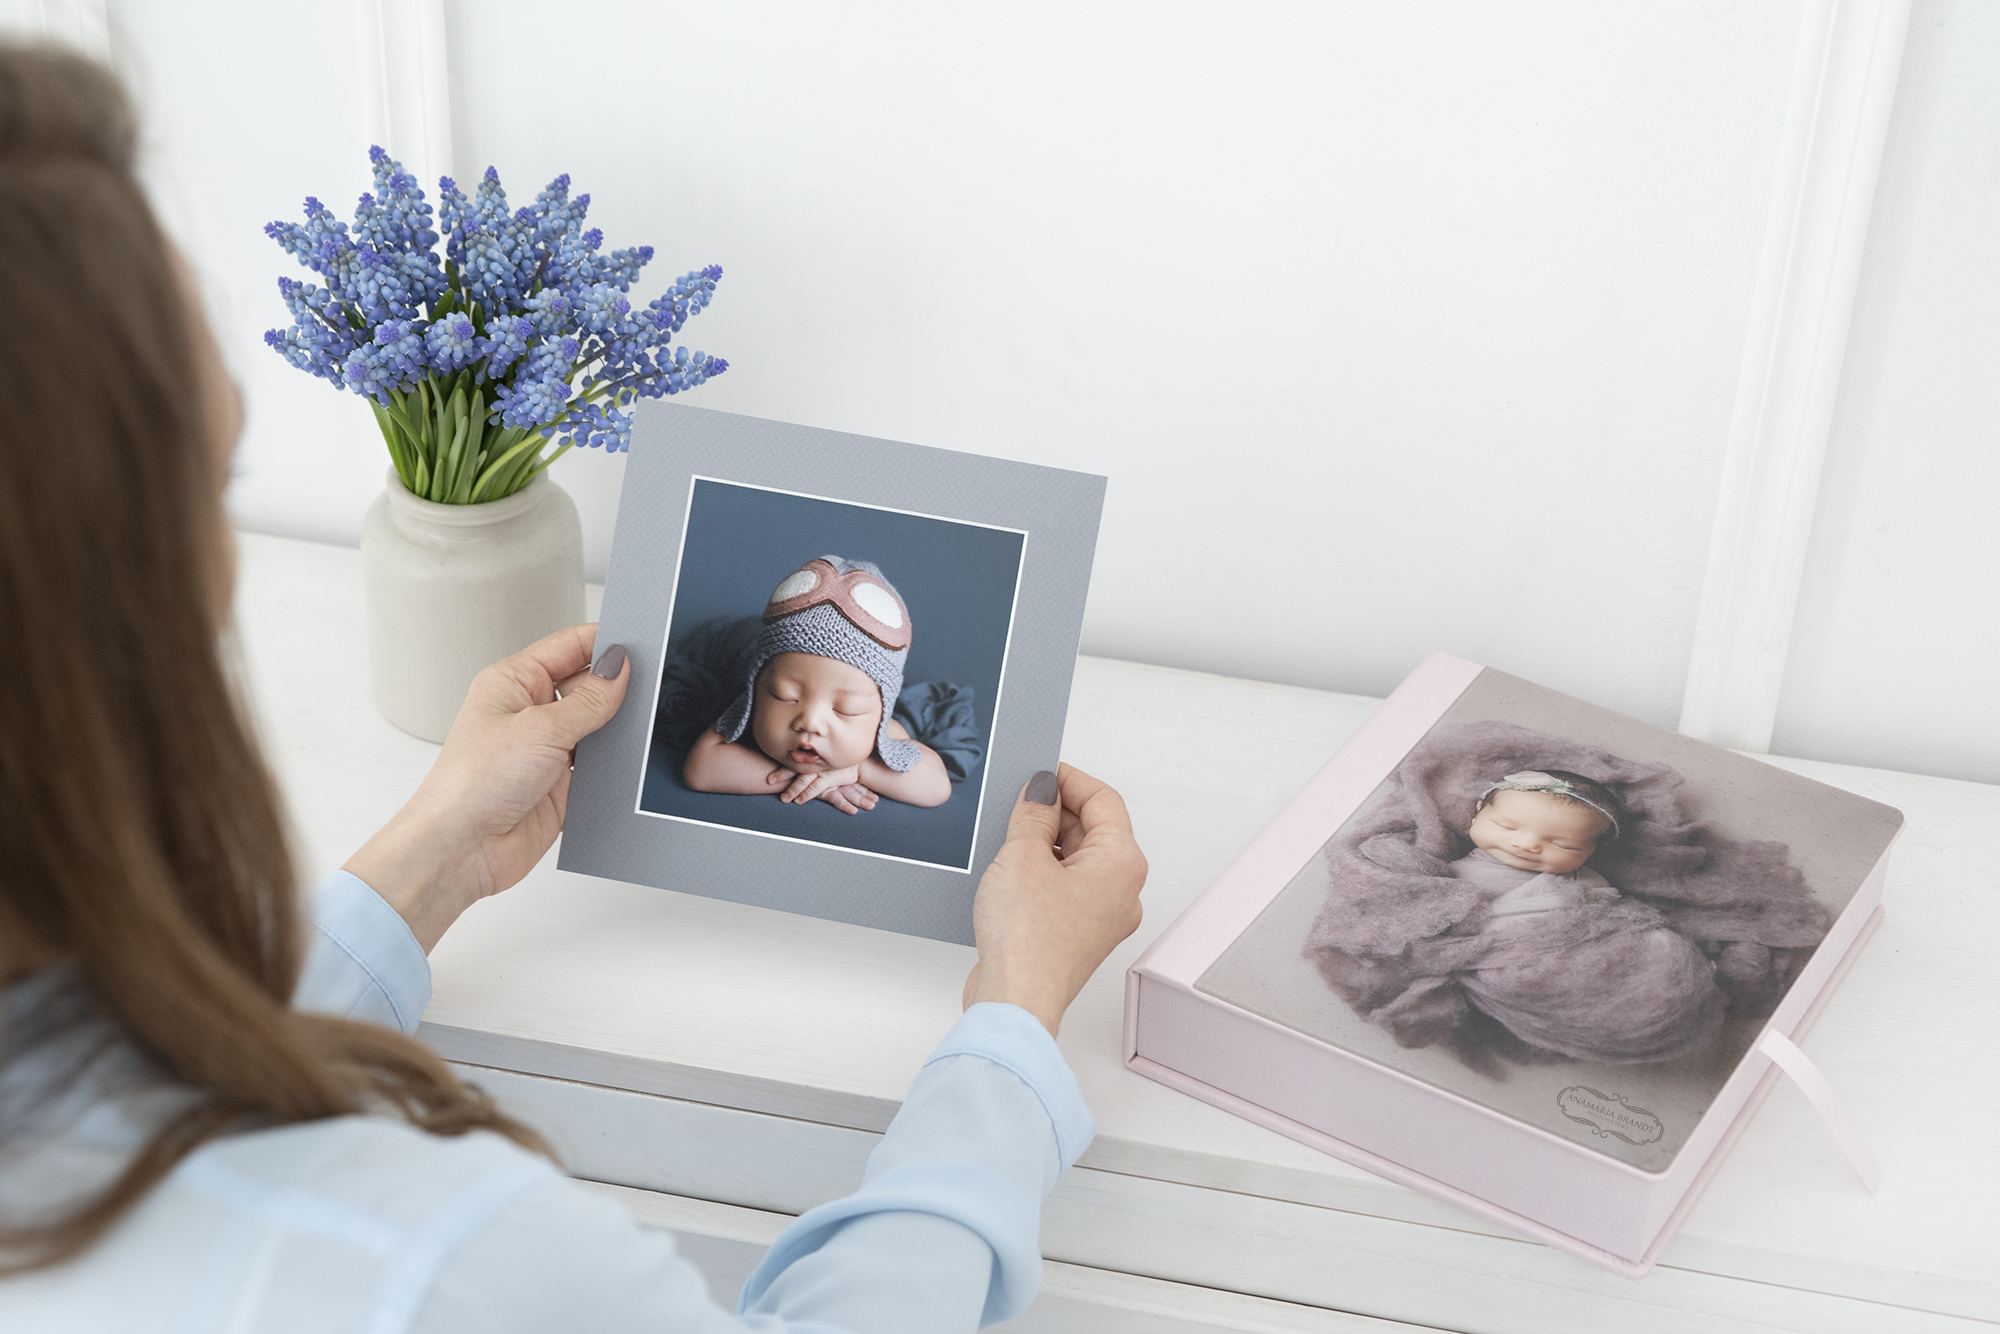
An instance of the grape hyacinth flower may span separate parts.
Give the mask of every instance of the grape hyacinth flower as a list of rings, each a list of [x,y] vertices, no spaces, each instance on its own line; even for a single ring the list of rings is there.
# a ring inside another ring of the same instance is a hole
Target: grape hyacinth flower
[[[477,503],[513,494],[571,447],[628,450],[633,404],[694,388],[728,369],[728,361],[671,342],[688,320],[707,306],[723,271],[714,265],[684,274],[640,309],[630,292],[654,252],[650,245],[604,252],[602,231],[584,228],[590,195],[570,196],[570,177],[558,176],[525,208],[511,209],[496,170],[489,167],[469,199],[450,177],[440,177],[436,213],[415,180],[377,146],[370,150],[374,189],[360,198],[351,228],[309,196],[303,223],[271,222],[265,232],[324,284],[279,278],[279,292],[294,323],[266,333],[265,341],[295,367],[369,398],[401,482],[414,494],[445,503]]]

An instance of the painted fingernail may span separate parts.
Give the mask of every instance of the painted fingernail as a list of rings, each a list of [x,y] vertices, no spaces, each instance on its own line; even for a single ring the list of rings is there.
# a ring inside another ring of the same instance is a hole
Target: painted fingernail
[[[592,669],[593,675],[601,679],[608,680],[616,679],[622,669],[627,657],[627,652],[623,645],[614,644],[602,653]]]
[[[1057,775],[1051,771],[1039,771],[1030,779],[1025,791],[1025,799],[1031,803],[1047,806],[1055,805],[1058,797],[1058,786]]]

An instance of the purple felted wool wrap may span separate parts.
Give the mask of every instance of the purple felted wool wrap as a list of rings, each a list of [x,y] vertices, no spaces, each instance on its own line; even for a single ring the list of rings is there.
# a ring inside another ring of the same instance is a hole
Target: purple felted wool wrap
[[[1558,1056],[1615,1062],[1661,1061],[1696,1050],[1712,1036],[1724,1015],[1758,1014],[1773,1006],[1831,922],[1780,843],[1733,840],[1687,818],[1676,793],[1684,779],[1668,765],[1629,761],[1602,749],[1502,722],[1477,722],[1432,733],[1399,764],[1383,802],[1326,847],[1329,893],[1304,946],[1328,984],[1359,1013],[1409,1047],[1443,1043],[1476,1069],[1497,1069],[1496,1057],[1538,1061]],[[1588,863],[1622,895],[1616,904],[1555,910],[1500,932],[1487,931],[1487,892],[1452,873],[1451,864],[1472,849],[1466,834],[1480,793],[1498,775],[1524,769],[1565,769],[1603,784],[1619,797],[1622,837],[1604,842]]]

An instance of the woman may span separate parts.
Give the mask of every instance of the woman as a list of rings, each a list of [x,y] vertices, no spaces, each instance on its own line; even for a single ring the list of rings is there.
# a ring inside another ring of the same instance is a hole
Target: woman
[[[669,1242],[561,1177],[535,1138],[408,1036],[429,995],[425,952],[468,904],[515,883],[545,852],[562,824],[572,746],[616,711],[631,675],[618,646],[589,663],[592,626],[555,635],[480,675],[431,773],[403,811],[300,909],[278,800],[237,705],[221,641],[235,572],[221,498],[239,410],[185,281],[132,176],[133,122],[111,76],[79,58],[13,48],[0,57],[0,521],[0,951],[0,1328],[82,1330],[963,1329],[1014,1314],[1034,1295],[1039,1200],[1090,1139],[1090,1116],[1051,1039],[1065,1008],[1111,947],[1136,927],[1145,868],[1116,793],[1073,769],[1031,780],[974,905],[980,955],[966,986],[967,1011],[923,1069],[855,1195],[808,1212],[781,1237],[744,1290],[740,1318],[716,1308]]]

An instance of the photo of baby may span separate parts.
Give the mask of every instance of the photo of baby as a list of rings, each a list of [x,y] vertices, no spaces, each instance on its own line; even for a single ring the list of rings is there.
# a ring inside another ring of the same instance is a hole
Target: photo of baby
[[[958,868],[968,864],[1019,569],[1022,533],[709,479],[695,480],[638,809],[643,813]]]
[[[1573,772],[1532,770],[1508,774],[1485,786],[1466,834],[1474,850],[1449,865],[1452,877],[1473,883],[1484,895],[1486,948],[1462,982],[1474,1004],[1516,1036],[1544,1049],[1610,1061],[1663,1060],[1694,1049],[1712,1037],[1721,1017],[1721,996],[1712,983],[1713,964],[1657,915],[1624,910],[1635,905],[1587,864],[1603,842],[1619,838],[1618,799],[1612,789]],[[1510,987],[1523,957],[1547,959],[1550,930],[1571,928],[1580,919],[1591,924],[1564,969],[1581,981],[1571,990],[1594,990],[1611,1003],[1570,1009],[1534,993],[1552,990]]]
[[[1327,843],[1328,895],[1304,946],[1329,986],[1361,1015],[1405,1046],[1441,1045],[1475,1070],[1562,1057],[1619,1065],[1669,1061],[1697,1053],[1715,1038],[1726,1018],[1765,1014],[1832,920],[1780,842],[1735,839],[1692,818],[1679,799],[1686,779],[1669,765],[1637,762],[1604,749],[1502,722],[1485,721],[1436,730],[1403,761],[1374,812]]]
[[[1196,989],[1404,1074],[1651,1171],[1668,1164],[1897,831],[1901,818],[1890,808],[1486,668],[1198,980]],[[1562,1115],[1562,1092],[1580,1086],[1615,1094],[1659,1121],[1658,1137],[1606,1138]]]
[[[688,752],[682,775],[693,791],[777,796],[786,803],[823,799],[850,815],[873,809],[881,795],[923,808],[940,805],[951,796],[951,779],[938,752],[918,741],[891,715],[899,702],[912,629],[907,609],[878,566],[828,555],[808,562],[778,585],[767,603],[746,670],[744,691],[714,726],[702,732]]]

